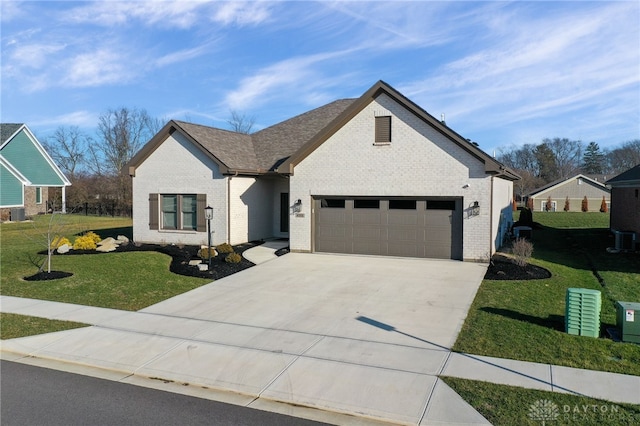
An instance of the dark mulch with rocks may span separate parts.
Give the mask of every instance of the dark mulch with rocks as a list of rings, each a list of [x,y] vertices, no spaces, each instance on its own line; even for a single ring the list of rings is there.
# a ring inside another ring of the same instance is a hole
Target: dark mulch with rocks
[[[528,264],[523,267],[518,265],[510,258],[501,254],[495,254],[492,258],[488,269],[484,278],[490,280],[521,280],[546,279],[551,277],[551,273],[547,269],[534,265]]]
[[[127,244],[121,244],[115,251],[108,253],[103,253],[92,250],[70,250],[68,253],[62,254],[55,253],[55,256],[94,255],[98,255],[107,256],[111,253],[116,253],[140,251],[154,251],[168,255],[172,258],[169,268],[171,272],[181,275],[204,278],[215,280],[222,278],[253,266],[254,264],[242,257],[240,263],[230,263],[225,261],[227,254],[223,253],[219,254],[211,259],[211,269],[206,271],[200,271],[197,266],[188,265],[190,260],[200,259],[196,255],[201,246],[143,244],[129,243]],[[245,250],[256,246],[263,243],[258,241],[233,246],[235,253],[242,255]],[[48,279],[55,279],[45,277],[40,273],[24,279],[32,281]],[[69,274],[65,276],[73,275],[65,272],[57,272],[57,274]],[[46,255],[46,251],[38,253]],[[63,278],[62,275],[56,278]]]

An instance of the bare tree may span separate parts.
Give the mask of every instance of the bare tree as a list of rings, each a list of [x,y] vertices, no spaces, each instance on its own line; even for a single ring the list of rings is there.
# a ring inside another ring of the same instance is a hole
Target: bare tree
[[[554,178],[568,178],[575,174],[580,168],[582,157],[582,142],[578,140],[571,140],[567,138],[556,138],[550,139],[546,138],[542,141],[544,145],[546,145],[554,156],[556,177]]]
[[[77,172],[85,166],[86,156],[87,152],[88,136],[79,130],[78,126],[71,126],[67,127],[61,126],[57,128],[53,135],[45,139],[43,143],[45,148],[52,157],[56,163],[71,180]]]
[[[232,131],[239,133],[250,134],[252,129],[255,122],[255,117],[253,116],[248,117],[245,113],[240,113],[235,110],[230,110],[231,117],[228,121]]]
[[[99,141],[90,141],[88,153],[92,171],[101,178],[103,194],[97,194],[114,209],[129,210],[131,206],[131,182],[127,172],[124,167],[151,137],[157,132],[161,125],[160,120],[152,118],[144,109],[131,109],[123,107],[117,109],[110,109],[99,117],[98,128],[97,132]]]
[[[620,148],[613,149],[607,153],[607,158],[610,170],[615,175],[621,173],[631,168],[640,163],[640,139],[629,141],[622,144]]]
[[[89,144],[90,157],[94,171],[102,175],[118,175],[124,166],[153,135],[157,130],[157,120],[151,118],[144,109],[131,109],[123,107],[117,109],[110,109],[99,117],[97,133],[99,140]]]

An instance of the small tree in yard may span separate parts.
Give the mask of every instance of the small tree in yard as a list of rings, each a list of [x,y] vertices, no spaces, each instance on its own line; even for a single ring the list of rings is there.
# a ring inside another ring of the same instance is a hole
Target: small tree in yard
[[[552,201],[550,196],[549,196],[545,204],[545,210],[548,212],[552,210]]]
[[[581,210],[584,212],[588,212],[588,200],[586,196],[585,195],[582,201]]]
[[[570,206],[569,197],[567,196],[565,200],[564,209],[565,212],[568,212],[570,210]]]
[[[53,253],[61,243],[63,239],[62,233],[68,224],[68,216],[61,213],[55,213],[50,215],[47,221],[33,221],[33,226],[35,231],[33,236],[26,235],[28,239],[38,242],[39,246],[46,247],[46,258],[41,261],[34,257],[30,259],[32,264],[38,267],[38,273],[43,272],[46,264],[46,272],[51,274],[51,262]]]
[[[525,267],[532,255],[533,251],[533,244],[529,241],[523,238],[519,238],[513,243],[512,250],[513,254],[515,258],[515,263],[521,267]]]
[[[603,196],[603,197],[600,208],[600,212],[601,212],[605,213],[609,211],[608,210],[607,204],[605,198],[605,196]]]

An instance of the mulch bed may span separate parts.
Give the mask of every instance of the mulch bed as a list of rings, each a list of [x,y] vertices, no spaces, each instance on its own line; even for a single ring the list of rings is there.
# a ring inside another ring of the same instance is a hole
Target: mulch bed
[[[493,256],[484,278],[490,280],[523,280],[546,279],[551,277],[551,273],[547,269],[534,265],[528,264],[523,267],[518,265],[510,258],[498,253]]]
[[[74,274],[69,272],[57,271],[53,271],[49,272],[43,271],[28,277],[23,277],[27,281],[44,281],[51,280],[60,279],[72,276]]]
[[[126,244],[121,244],[115,251],[108,253],[103,253],[92,250],[70,250],[68,253],[62,254],[55,253],[54,256],[97,255],[107,256],[111,253],[116,253],[140,251],[154,251],[168,255],[172,258],[169,268],[171,272],[181,275],[204,278],[215,280],[222,278],[253,266],[255,265],[243,257],[239,263],[230,263],[225,261],[227,254],[219,254],[211,259],[211,269],[206,271],[200,271],[197,266],[190,266],[188,261],[198,259],[197,253],[201,246],[141,244],[130,243]],[[56,279],[73,275],[67,272],[52,271],[51,275],[43,272],[23,278],[28,281],[34,281]],[[235,253],[242,255],[245,250],[256,246],[263,243],[258,241],[233,246]],[[38,253],[46,255],[46,251]]]

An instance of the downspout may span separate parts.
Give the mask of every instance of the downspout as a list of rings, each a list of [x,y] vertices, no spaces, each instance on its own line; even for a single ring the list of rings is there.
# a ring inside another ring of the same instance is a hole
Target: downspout
[[[227,200],[226,204],[227,216],[227,230],[226,234],[227,236],[226,241],[229,245],[231,240],[230,238],[230,234],[231,230],[230,221],[231,214],[230,213],[231,208],[230,201],[230,186],[231,176],[227,176]]]
[[[494,243],[492,235],[493,235],[493,225],[494,227],[493,220],[493,211],[494,189],[495,191],[494,184],[494,177],[492,174],[491,179],[490,204],[489,208],[490,214],[490,220],[489,249],[490,247],[489,254],[489,261],[493,254],[492,250],[494,249],[493,243],[494,245]]]

